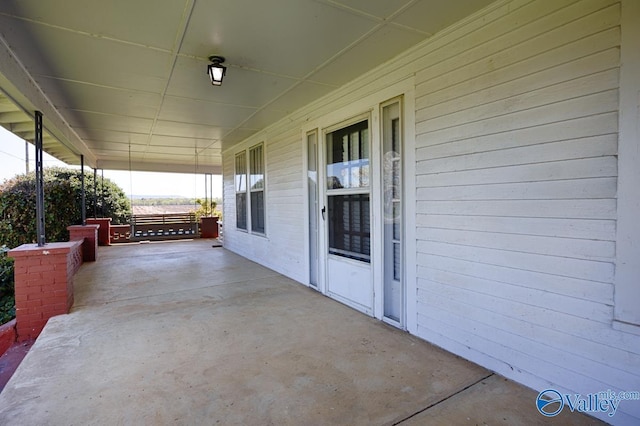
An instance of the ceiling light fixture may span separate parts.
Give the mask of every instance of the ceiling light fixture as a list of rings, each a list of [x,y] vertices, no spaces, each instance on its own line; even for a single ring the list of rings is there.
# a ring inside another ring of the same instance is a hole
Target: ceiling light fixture
[[[210,56],[209,59],[212,63],[208,65],[207,72],[210,78],[212,85],[217,86],[221,86],[224,76],[226,72],[226,67],[221,64],[225,61],[225,58],[220,56]]]

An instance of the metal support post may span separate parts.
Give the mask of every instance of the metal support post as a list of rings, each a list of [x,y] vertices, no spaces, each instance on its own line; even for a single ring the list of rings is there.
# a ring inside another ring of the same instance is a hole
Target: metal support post
[[[209,216],[208,211],[210,204],[208,198],[208,174],[205,173],[204,178],[205,176],[205,195],[204,210],[204,214],[205,216]]]
[[[97,217],[97,170],[95,167],[93,170],[94,187],[93,190],[93,204],[94,202],[93,209],[93,216],[95,220]]]
[[[105,198],[104,179],[104,169],[101,169],[101,217],[105,218]]]
[[[29,142],[25,140],[25,166],[26,174],[28,174],[30,170],[29,169]]]
[[[80,155],[81,165],[81,211],[82,225],[85,226],[86,224],[86,201],[85,184],[84,155]]]
[[[45,233],[45,223],[44,210],[45,212],[44,199],[43,172],[43,156],[42,113],[39,111],[35,111],[35,161],[36,183],[36,216],[37,234],[36,236],[38,248],[45,245],[46,238]]]

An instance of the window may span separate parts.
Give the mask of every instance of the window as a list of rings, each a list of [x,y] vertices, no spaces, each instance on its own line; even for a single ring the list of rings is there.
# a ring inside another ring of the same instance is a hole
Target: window
[[[327,198],[329,242],[329,254],[370,263],[370,239],[369,140],[368,119],[349,126],[334,131],[327,134]]]
[[[236,202],[236,227],[239,229],[247,230],[247,170],[246,153],[242,152],[236,155],[235,160],[235,180]]]
[[[252,232],[265,234],[265,228],[264,193],[264,168],[263,145],[261,144],[250,148],[249,153],[250,192],[251,226]]]
[[[369,186],[369,170],[368,125],[366,120],[343,129],[337,130],[328,135],[327,146],[327,174],[328,178],[327,189],[360,188]]]
[[[328,197],[328,209],[330,213],[329,242],[329,253],[340,256],[367,262],[370,262],[370,217],[369,194],[356,194],[352,195],[337,195]]]
[[[252,147],[248,150],[237,153],[235,157],[235,181],[236,203],[236,228],[244,230],[251,230],[252,233],[265,234],[265,183],[264,160],[264,145],[260,144]]]

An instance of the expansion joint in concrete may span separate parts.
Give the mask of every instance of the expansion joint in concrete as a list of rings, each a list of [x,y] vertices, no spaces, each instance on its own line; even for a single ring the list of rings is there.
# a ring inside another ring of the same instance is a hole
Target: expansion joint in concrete
[[[453,393],[448,395],[441,399],[431,404],[398,421],[392,424],[394,426],[400,425],[412,418],[440,404],[480,383],[485,380],[486,380],[495,374],[493,372],[464,387]]]

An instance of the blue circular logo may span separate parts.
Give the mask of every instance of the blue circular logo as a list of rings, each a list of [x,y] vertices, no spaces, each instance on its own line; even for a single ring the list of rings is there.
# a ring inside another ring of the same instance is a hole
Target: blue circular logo
[[[561,394],[557,391],[553,389],[548,389],[540,392],[536,400],[536,405],[539,412],[543,415],[548,417],[552,417],[558,415],[562,410],[564,406],[564,401]]]

